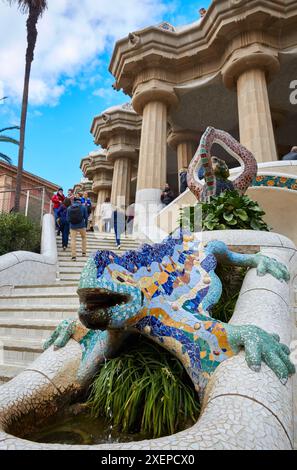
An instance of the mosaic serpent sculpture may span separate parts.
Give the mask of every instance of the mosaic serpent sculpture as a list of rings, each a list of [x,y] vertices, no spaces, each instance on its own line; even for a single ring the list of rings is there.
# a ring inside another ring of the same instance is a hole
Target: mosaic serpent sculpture
[[[188,173],[188,186],[199,201],[204,200],[211,196],[218,194],[226,189],[236,189],[240,194],[244,194],[257,174],[257,163],[252,153],[243,146],[229,134],[223,131],[208,127],[200,140],[200,144],[189,166]],[[219,144],[240,163],[243,168],[241,173],[232,183],[228,181],[226,175],[222,178],[216,177],[216,172],[219,176],[221,172],[221,167],[225,168],[229,171],[225,163],[221,160],[215,157],[211,157],[211,149],[214,144]],[[199,170],[204,169],[205,187],[202,183],[199,177]]]
[[[191,234],[178,233],[169,237],[163,243],[154,245],[143,245],[139,250],[126,252],[122,257],[110,251],[99,251],[89,259],[82,273],[78,291],[80,299],[79,320],[64,320],[52,334],[45,344],[45,349],[52,345],[56,348],[64,347],[71,337],[80,343],[83,350],[82,361],[79,372],[79,379],[82,383],[93,376],[100,362],[116,353],[119,347],[131,334],[140,333],[167,349],[181,361],[201,397],[212,374],[222,362],[238,353],[241,348],[245,348],[246,360],[249,368],[259,372],[262,360],[271,368],[284,384],[295,369],[289,359],[290,349],[285,345],[280,343],[278,337],[252,325],[236,326],[223,323],[211,317],[211,309],[219,300],[222,290],[222,284],[215,272],[218,260],[234,265],[257,268],[258,275],[262,276],[268,273],[286,283],[289,279],[289,274],[285,266],[278,261],[260,254],[249,255],[231,252],[223,242],[213,241],[208,244],[198,243]]]

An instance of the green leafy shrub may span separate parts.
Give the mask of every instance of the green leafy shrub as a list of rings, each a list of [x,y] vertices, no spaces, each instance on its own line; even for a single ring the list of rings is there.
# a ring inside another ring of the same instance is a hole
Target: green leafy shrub
[[[225,323],[229,322],[234,312],[237,300],[239,296],[243,281],[248,269],[243,267],[233,266],[218,264],[216,269],[216,273],[220,279],[222,283],[222,294],[220,299],[218,303],[214,305],[211,311],[211,316],[216,319]]]
[[[258,203],[252,200],[246,195],[241,196],[235,191],[227,191],[217,196],[212,196],[209,202],[202,203],[202,229],[210,231],[217,230],[233,230],[237,229],[250,230],[258,230],[269,231],[268,225],[264,222],[263,217],[266,213],[259,207]],[[183,227],[189,227],[191,231],[195,231],[194,226],[195,219],[194,214],[197,214],[195,207],[187,208],[181,210],[180,223]]]
[[[174,433],[197,421],[200,410],[199,399],[188,376],[180,362],[171,354],[162,348],[141,337],[120,356],[107,362],[101,369],[92,386],[88,403],[91,408],[92,417],[105,416],[110,416],[112,424],[123,432],[139,432],[146,433],[153,437],[157,437]]]
[[[0,256],[10,252],[21,250],[35,252],[40,252],[40,247],[41,231],[39,225],[33,222],[22,214],[16,213],[5,214],[0,214]]]

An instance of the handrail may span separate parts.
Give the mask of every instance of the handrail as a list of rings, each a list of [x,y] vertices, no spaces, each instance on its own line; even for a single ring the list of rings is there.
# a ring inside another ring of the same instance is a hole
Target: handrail
[[[17,285],[40,284],[45,284],[55,282],[56,278],[57,264],[57,248],[55,234],[55,228],[54,217],[50,214],[45,214],[43,217],[41,243],[41,254],[24,251],[11,252],[0,257],[0,288]]]

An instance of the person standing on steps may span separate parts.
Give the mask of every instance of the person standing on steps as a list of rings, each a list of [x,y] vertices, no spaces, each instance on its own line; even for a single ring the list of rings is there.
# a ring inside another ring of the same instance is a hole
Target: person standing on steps
[[[82,206],[83,204],[87,209],[88,215],[88,219],[91,215],[92,211],[92,203],[90,198],[89,197],[87,192],[83,192],[83,197],[81,199]],[[88,229],[88,224],[87,226],[87,231]]]
[[[188,171],[186,167],[183,167],[180,172],[179,176],[180,188],[180,194],[184,193],[188,187],[187,180],[187,173]]]
[[[67,220],[67,211],[69,207],[70,207],[72,203],[70,198],[65,198],[64,202],[61,205],[58,210],[58,220],[60,229],[62,233],[62,246],[64,251],[67,249],[69,240],[69,234],[70,228],[69,223]]]
[[[71,244],[71,252],[72,260],[76,262],[76,242],[77,234],[79,233],[81,237],[82,241],[82,256],[86,256],[87,248],[87,234],[88,214],[87,207],[81,204],[81,198],[75,197],[73,203],[67,210],[67,220],[70,226]]]
[[[113,208],[109,197],[105,199],[105,201],[101,206],[100,210],[100,214],[104,232],[106,233],[110,233],[111,228],[111,224],[113,213]]]
[[[124,231],[125,233],[125,223],[126,219],[125,212],[120,208],[122,207],[115,207],[115,209],[113,213],[113,224],[115,235],[116,244],[118,249],[122,248],[121,247],[121,236]]]
[[[74,191],[73,189],[68,189],[68,191],[67,198],[70,199],[71,203],[71,205],[74,201],[75,196]]]
[[[63,193],[63,189],[61,188],[60,187],[56,194],[55,193],[51,200],[53,204],[53,213],[54,211],[55,224],[56,228],[58,231],[57,235],[61,234],[60,233],[59,227],[57,223],[58,214],[58,210],[63,202],[64,202],[65,197]]]

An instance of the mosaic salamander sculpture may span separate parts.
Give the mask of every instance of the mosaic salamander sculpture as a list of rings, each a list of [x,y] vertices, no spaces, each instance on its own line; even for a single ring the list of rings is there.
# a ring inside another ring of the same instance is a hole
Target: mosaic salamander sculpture
[[[285,345],[280,343],[278,337],[252,325],[236,326],[223,323],[211,317],[211,308],[219,301],[222,291],[222,284],[215,272],[218,261],[241,266],[257,268],[258,275],[262,276],[268,273],[285,283],[290,279],[286,267],[277,261],[260,254],[248,255],[231,252],[223,242],[215,241],[205,244],[197,242],[192,235],[179,233],[175,236],[170,236],[163,243],[154,245],[143,245],[139,250],[126,252],[122,257],[110,251],[99,251],[89,259],[82,273],[78,290],[80,299],[79,320],[66,320],[61,323],[45,344],[45,349],[53,344],[57,348],[63,347],[71,337],[79,341],[84,353],[79,373],[80,379],[84,381],[95,373],[99,363],[116,354],[123,341],[128,341],[129,335],[137,333],[149,338],[171,352],[181,361],[201,397],[209,379],[219,364],[236,354],[241,348],[245,349],[246,360],[249,367],[256,372],[260,370],[262,360],[266,363],[284,384],[295,369],[289,359],[290,349]]]
[[[242,145],[227,132],[210,127],[208,127],[201,138],[199,146],[189,166],[187,178],[189,189],[199,201],[204,201],[211,196],[217,195],[226,190],[237,190],[241,195],[245,193],[257,174],[257,162],[253,154]],[[239,162],[242,167],[242,171],[238,177],[232,182],[228,180],[229,175],[229,171],[225,162],[216,157],[211,157],[211,149],[214,144],[219,144],[231,155]],[[206,183],[203,185],[200,179],[203,174]]]

